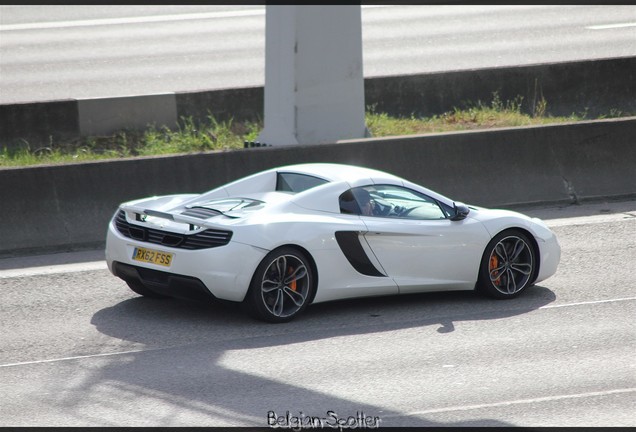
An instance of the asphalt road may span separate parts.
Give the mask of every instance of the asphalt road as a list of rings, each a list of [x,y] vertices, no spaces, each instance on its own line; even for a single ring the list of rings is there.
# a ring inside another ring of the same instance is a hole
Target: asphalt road
[[[323,419],[325,428],[341,422],[346,426],[374,425],[377,417],[383,426],[636,426],[636,283],[636,201],[524,210],[545,219],[557,233],[562,247],[562,262],[556,275],[511,301],[486,300],[471,293],[441,293],[326,303],[310,307],[303,316],[288,324],[274,325],[253,321],[231,307],[172,300],[155,301],[137,296],[106,270],[102,250],[0,260],[0,426],[266,426],[277,419],[283,425],[303,415]]]
[[[1,5],[0,13],[0,103],[92,98],[258,86],[264,85],[265,37],[265,10],[263,6],[179,6],[173,5],[119,6],[41,5],[13,6]],[[363,6],[362,11],[363,69],[365,77],[408,74],[628,56],[636,56],[636,5],[477,5],[397,6]]]

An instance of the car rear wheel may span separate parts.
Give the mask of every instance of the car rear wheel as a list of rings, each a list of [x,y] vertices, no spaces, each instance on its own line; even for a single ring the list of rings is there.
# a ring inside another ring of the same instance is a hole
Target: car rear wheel
[[[167,296],[157,293],[149,289],[144,285],[140,282],[136,281],[126,281],[126,283],[131,290],[136,293],[142,296],[152,298],[156,298],[158,299],[163,298],[167,298]]]
[[[295,248],[283,247],[269,253],[259,265],[254,275],[244,303],[249,314],[258,319],[274,323],[286,322],[291,320],[305,309],[313,295],[316,286],[315,277],[309,261],[305,254]]]
[[[495,236],[488,244],[482,257],[477,288],[480,292],[491,297],[501,299],[514,298],[531,285],[535,278],[536,264],[536,252],[532,243],[525,234],[517,230],[506,230]]]

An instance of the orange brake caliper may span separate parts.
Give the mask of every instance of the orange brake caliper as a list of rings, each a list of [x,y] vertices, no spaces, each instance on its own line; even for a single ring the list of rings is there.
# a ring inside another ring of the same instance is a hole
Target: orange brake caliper
[[[492,273],[494,269],[498,268],[498,260],[497,256],[493,254],[490,258],[489,267],[490,272]],[[496,285],[499,285],[500,281],[500,277],[498,277],[492,282]],[[495,270],[494,275],[494,276],[498,276],[498,272],[496,271]]]
[[[289,285],[292,290],[295,291],[297,290],[297,284],[296,279],[293,279],[290,283],[290,285]],[[288,273],[290,276],[293,272],[293,267],[290,266],[288,272]]]

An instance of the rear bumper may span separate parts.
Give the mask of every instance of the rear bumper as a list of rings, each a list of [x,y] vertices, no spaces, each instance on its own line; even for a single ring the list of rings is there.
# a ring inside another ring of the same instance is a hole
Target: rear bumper
[[[216,298],[199,279],[192,277],[165,272],[122,263],[115,261],[112,264],[112,271],[114,275],[127,282],[140,282],[148,289],[158,294],[176,298],[200,301],[214,301]]]
[[[107,234],[105,256],[110,272],[124,280],[137,280],[148,286],[149,289],[158,293],[181,298],[213,298],[239,302],[243,300],[249,287],[253,273],[267,251],[247,245],[230,241],[227,245],[209,249],[190,250],[178,249],[132,239],[122,236],[111,221]],[[174,255],[169,267],[133,260],[134,247],[143,247]],[[198,294],[202,289],[208,292],[209,296]]]

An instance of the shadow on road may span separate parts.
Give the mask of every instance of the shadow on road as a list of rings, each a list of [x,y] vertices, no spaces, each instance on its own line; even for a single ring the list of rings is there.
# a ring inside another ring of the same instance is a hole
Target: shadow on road
[[[246,317],[238,308],[222,304],[198,304],[185,301],[132,298],[95,313],[91,322],[101,333],[125,341],[143,344],[143,351],[127,354],[126,361],[116,360],[96,369],[81,383],[82,387],[100,387],[106,382],[116,382],[124,388],[145,398],[152,397],[171,405],[182,404],[182,409],[208,419],[197,426],[214,426],[231,424],[250,426],[267,426],[267,412],[273,411],[282,416],[287,411],[324,416],[328,408],[344,416],[354,415],[358,412],[381,417],[383,426],[514,426],[497,420],[480,419],[459,423],[438,423],[419,416],[408,415],[377,405],[356,403],[363,395],[352,393],[350,398],[328,394],[303,382],[295,383],[284,382],[276,376],[269,377],[236,369],[224,362],[224,356],[235,351],[275,348],[290,351],[289,345],[320,341],[344,336],[367,335],[406,329],[434,327],[441,343],[448,334],[455,332],[455,324],[462,321],[495,320],[518,316],[535,310],[555,300],[554,292],[537,285],[517,299],[501,301],[487,299],[470,292],[434,293],[349,300],[312,305],[299,318],[287,324],[265,324]],[[337,370],[340,359],[336,352],[304,352],[299,358],[319,362],[331,362]],[[69,412],[83,401],[71,399],[60,401]],[[396,388],[395,401],[400,399]],[[261,361],[272,361],[270,356]],[[87,394],[83,391],[69,394]]]

